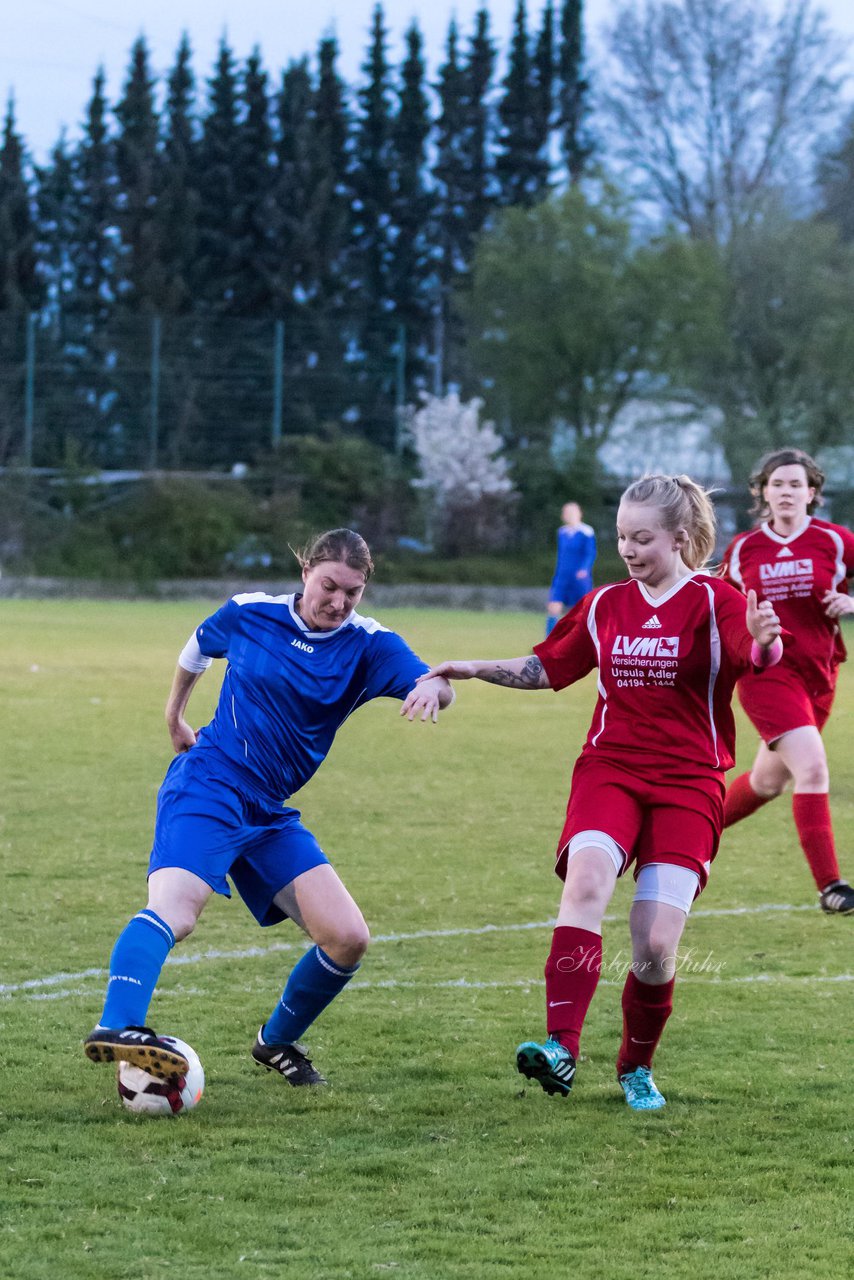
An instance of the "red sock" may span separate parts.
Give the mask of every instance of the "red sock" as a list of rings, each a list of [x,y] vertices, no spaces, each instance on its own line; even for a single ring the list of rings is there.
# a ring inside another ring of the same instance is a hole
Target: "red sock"
[[[772,797],[759,796],[753,789],[750,783],[750,773],[746,772],[736,778],[729,787],[726,792],[724,803],[724,828],[728,827],[751,815],[767,803]]]
[[[641,982],[631,969],[628,974],[622,997],[623,1021],[623,1036],[617,1063],[617,1076],[641,1066],[650,1067],[654,1053],[672,1010],[675,978],[664,984],[654,985]]]
[[[828,794],[795,793],[793,797],[793,815],[802,847],[819,891],[841,878],[836,856],[829,804]]]
[[[560,1042],[577,1058],[582,1025],[600,977],[602,954],[602,939],[600,935],[587,930],[571,926],[559,926],[554,931],[551,950],[545,968],[548,1036]]]

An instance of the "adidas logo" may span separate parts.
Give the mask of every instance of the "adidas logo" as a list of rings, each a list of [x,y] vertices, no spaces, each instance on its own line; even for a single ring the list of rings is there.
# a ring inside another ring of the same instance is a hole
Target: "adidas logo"
[[[789,548],[784,546],[780,550],[777,554],[777,558],[789,557],[793,557],[793,553]]]
[[[662,625],[655,613],[647,622],[643,624],[641,629],[660,629]]]

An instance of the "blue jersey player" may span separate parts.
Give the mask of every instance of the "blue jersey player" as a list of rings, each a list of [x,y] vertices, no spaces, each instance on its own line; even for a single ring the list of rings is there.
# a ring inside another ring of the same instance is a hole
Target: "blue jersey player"
[[[595,533],[591,526],[583,522],[581,508],[577,502],[567,502],[562,509],[563,525],[558,529],[556,566],[549,593],[547,610],[546,633],[547,637],[560,617],[592,589],[592,567],[596,557],[596,542]]]
[[[399,698],[408,719],[433,720],[454,699],[449,683],[441,678],[415,683],[428,668],[398,635],[355,611],[373,567],[367,543],[350,529],[323,533],[301,556],[303,591],[292,595],[238,594],[199,626],[182,651],[166,708],[167,724],[176,753],[159,793],[153,847],[149,865],[147,906],[130,920],[113,947],[105,1005],[99,1023],[83,1044],[93,1061],[126,1061],[164,1079],[187,1071],[185,1056],[145,1025],[156,982],[171,948],[190,934],[212,892],[230,896],[227,875],[260,925],[268,927],[290,916],[314,943],[292,970],[279,1003],[259,1031],[251,1056],[295,1086],[326,1083],[298,1042],[305,1030],[353,977],[370,939],[364,917],[296,810],[284,803],[319,769],[342,722],[356,709],[377,696]],[[197,734],[184,717],[191,691],[214,657],[228,662],[214,719]]]

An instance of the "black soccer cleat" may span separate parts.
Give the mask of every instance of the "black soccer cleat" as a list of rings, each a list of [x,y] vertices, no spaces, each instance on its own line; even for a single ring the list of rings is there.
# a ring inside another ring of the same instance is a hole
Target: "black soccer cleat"
[[[264,1027],[262,1026],[252,1050],[252,1056],[255,1061],[269,1071],[278,1072],[291,1086],[323,1086],[328,1084],[327,1080],[313,1065],[302,1046],[295,1044],[266,1044],[263,1038]]]
[[[845,881],[838,881],[827,886],[820,894],[820,907],[825,913],[847,915],[854,914],[854,888]]]
[[[189,1061],[171,1042],[160,1038],[148,1027],[129,1027],[118,1029],[96,1027],[83,1042],[84,1052],[93,1062],[126,1062],[141,1069],[158,1078],[169,1079],[177,1075],[184,1076],[189,1070]]]
[[[549,1039],[543,1044],[532,1042],[524,1042],[518,1046],[516,1054],[517,1070],[528,1079],[536,1080],[547,1094],[554,1095],[567,1096],[571,1089],[575,1074],[576,1062],[571,1052],[555,1040]]]

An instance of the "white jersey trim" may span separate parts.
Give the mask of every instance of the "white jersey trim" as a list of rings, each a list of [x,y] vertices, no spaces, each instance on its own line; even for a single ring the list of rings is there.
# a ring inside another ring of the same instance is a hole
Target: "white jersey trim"
[[[836,590],[847,575],[844,545],[842,538],[834,529],[816,526],[816,532],[823,532],[830,538],[835,548],[836,562],[834,574],[832,581],[832,589]]]
[[[777,533],[772,529],[767,521],[762,523],[760,526],[761,531],[773,541],[781,545],[786,545],[799,537],[809,528],[812,523],[812,517],[808,516],[804,524],[788,536],[783,536]]]
[[[190,673],[199,674],[208,669],[213,664],[213,659],[203,654],[198,643],[197,635],[194,630],[179,656],[178,661],[179,666]]]
[[[656,597],[652,596],[643,584],[634,580],[644,600],[654,608],[662,605],[668,601],[689,582],[693,580],[697,573],[702,571],[697,571],[691,570],[687,576],[678,580],[664,595]]]
[[[369,634],[374,634],[378,632],[388,632],[389,628],[383,626],[375,619],[353,612],[337,627],[331,630],[313,631],[309,628],[297,612],[295,603],[297,592],[288,596],[276,597],[275,600],[281,601],[287,605],[295,625],[308,637],[315,641],[328,640],[339,634],[348,627],[354,627],[364,630]]]
[[[289,601],[293,599],[293,596],[283,595],[274,596],[264,592],[256,592],[252,593],[244,593],[233,596],[232,599],[238,606],[264,601],[275,604],[286,605]]]
[[[614,589],[623,584],[610,584],[596,592],[590,606],[587,619],[587,627],[597,655],[597,689],[602,701],[602,712],[599,727],[595,734],[591,739],[591,746],[595,746],[605,727],[606,716],[608,707],[607,702],[608,695],[602,681],[601,672],[601,652],[596,621],[596,608],[601,597],[609,591]]]
[[[715,766],[720,768],[720,755],[718,747],[718,735],[714,715],[714,694],[716,682],[721,666],[721,640],[716,617],[714,591],[709,583],[701,583],[707,592],[709,609],[710,641],[710,665],[707,698],[710,729],[715,756]]]
[[[745,586],[740,568],[741,550],[743,544],[750,535],[750,530],[737,538],[733,544],[729,564],[729,574],[744,594]]]

